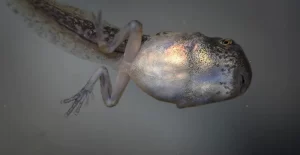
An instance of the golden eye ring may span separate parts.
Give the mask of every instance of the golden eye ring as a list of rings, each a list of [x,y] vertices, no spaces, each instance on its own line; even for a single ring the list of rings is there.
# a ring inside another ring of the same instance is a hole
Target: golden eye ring
[[[233,43],[234,42],[230,39],[222,39],[221,42],[221,44],[226,45],[232,45]]]

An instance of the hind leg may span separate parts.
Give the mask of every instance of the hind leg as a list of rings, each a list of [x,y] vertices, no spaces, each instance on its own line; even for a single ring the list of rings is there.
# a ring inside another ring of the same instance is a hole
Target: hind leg
[[[75,114],[78,114],[83,103],[88,99],[88,95],[92,92],[94,86],[97,81],[100,80],[100,84],[101,92],[104,103],[107,107],[113,107],[118,104],[118,102],[122,95],[130,79],[130,78],[127,72],[130,66],[129,64],[134,60],[140,49],[142,37],[142,24],[138,21],[134,20],[125,25],[125,27],[120,30],[116,35],[112,43],[110,44],[105,43],[102,39],[103,32],[103,28],[101,16],[101,11],[99,11],[98,16],[95,21],[98,43],[99,47],[104,47],[107,49],[106,52],[109,53],[113,52],[124,40],[128,38],[128,41],[125,50],[124,56],[122,60],[124,65],[120,67],[118,73],[114,88],[112,88],[111,81],[108,71],[106,67],[102,66],[98,69],[94,73],[83,88],[76,94],[73,97],[63,100],[63,103],[68,103],[72,102],[71,108],[66,112],[65,116],[69,116],[74,110],[76,108]]]

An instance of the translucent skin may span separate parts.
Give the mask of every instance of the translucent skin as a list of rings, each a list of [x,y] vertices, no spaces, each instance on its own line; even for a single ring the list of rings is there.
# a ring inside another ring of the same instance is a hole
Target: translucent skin
[[[178,108],[194,107],[195,106],[229,100],[244,94],[250,86],[252,77],[252,71],[248,60],[241,46],[232,39],[225,39],[218,37],[210,37],[198,32],[193,33],[175,32],[161,32],[154,35],[147,35],[143,34],[142,23],[135,20],[131,21],[120,29],[102,20],[101,12],[96,16],[93,14],[75,7],[60,4],[52,0],[7,0],[7,6],[11,8],[14,12],[25,18],[30,27],[34,29],[39,36],[60,47],[66,51],[80,58],[85,59],[102,64],[91,77],[83,88],[73,96],[64,100],[64,103],[72,102],[72,106],[65,115],[69,116],[76,107],[75,114],[79,113],[81,107],[88,98],[89,93],[91,93],[96,82],[100,80],[101,93],[104,103],[108,107],[114,107],[119,101],[129,81],[133,80],[141,90],[156,99],[165,102],[176,104]],[[111,80],[107,69],[103,64],[113,67],[118,73],[114,88],[112,89]]]

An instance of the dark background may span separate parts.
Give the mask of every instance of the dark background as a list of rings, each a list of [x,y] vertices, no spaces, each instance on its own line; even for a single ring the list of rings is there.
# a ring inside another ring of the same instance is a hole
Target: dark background
[[[129,154],[150,155],[156,154],[169,155],[227,155],[290,154],[300,154],[298,147],[300,143],[299,110],[299,59],[299,7],[299,2],[288,0],[225,0],[157,0],[146,1],[132,0],[125,1],[119,0],[60,0],[71,5],[91,11],[103,10],[104,18],[113,24],[121,27],[130,20],[137,19],[143,23],[145,33],[152,34],[161,31],[199,31],[209,36],[231,37],[242,46],[251,62],[253,73],[253,79],[251,87],[244,96],[228,101],[194,108],[179,110],[174,105],[159,102],[144,93],[131,81],[118,106],[111,109],[104,106],[101,97],[99,88],[95,87],[94,92],[95,96],[89,105],[83,108],[79,116],[66,119],[62,116],[69,106],[59,104],[60,100],[69,96],[80,89],[93,72],[100,65],[79,59],[66,53],[61,49],[39,38],[27,28],[25,24],[1,3],[0,43],[1,47],[0,66],[1,70],[0,109],[0,154],[7,155],[19,154],[26,155],[69,155],[120,154],[125,155]],[[111,78],[115,78],[116,72],[110,69]]]

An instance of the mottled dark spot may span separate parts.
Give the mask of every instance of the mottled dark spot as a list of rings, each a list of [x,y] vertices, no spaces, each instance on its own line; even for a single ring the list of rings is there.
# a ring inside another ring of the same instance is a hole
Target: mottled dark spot
[[[225,69],[223,68],[220,70],[223,72],[225,72]]]
[[[215,94],[218,95],[222,92],[219,91]]]
[[[225,82],[220,82],[220,85],[225,85],[227,83]]]

